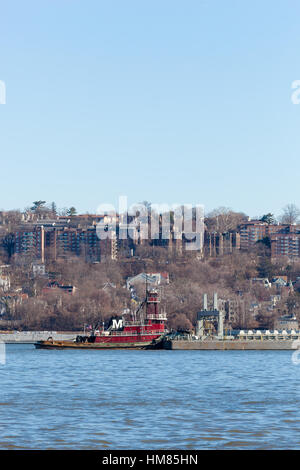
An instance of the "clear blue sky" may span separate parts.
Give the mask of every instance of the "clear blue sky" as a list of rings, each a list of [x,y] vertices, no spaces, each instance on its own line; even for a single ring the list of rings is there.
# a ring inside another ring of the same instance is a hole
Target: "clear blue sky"
[[[203,203],[207,211],[219,206],[225,206],[256,216],[270,211],[278,215],[287,203],[300,204],[299,184],[300,168],[300,107],[291,103],[291,83],[300,78],[300,2],[295,0],[217,0],[109,0],[11,0],[0,4],[0,80],[6,81],[6,105],[0,105],[1,209],[25,208],[38,199],[56,202],[58,207],[74,206],[80,211],[94,212],[101,202],[116,204],[119,195],[127,195],[130,203],[146,200],[156,203]]]

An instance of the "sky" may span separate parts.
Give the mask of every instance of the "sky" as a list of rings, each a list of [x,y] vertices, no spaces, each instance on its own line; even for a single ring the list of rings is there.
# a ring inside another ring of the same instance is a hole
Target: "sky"
[[[78,212],[94,213],[100,204],[106,203],[118,206],[118,196],[127,196],[129,205],[145,200],[158,204],[203,204],[206,212],[221,206],[244,212],[253,218],[269,212],[279,215],[286,204],[293,203],[300,206],[299,182],[300,170],[300,106],[292,102],[292,83],[300,78],[300,2],[295,0],[226,0],[109,0],[12,0],[5,2],[0,0],[0,81],[5,84],[6,94],[5,104],[0,104],[0,141],[1,185],[0,209],[24,209],[37,200],[54,201],[59,208],[75,206]]]

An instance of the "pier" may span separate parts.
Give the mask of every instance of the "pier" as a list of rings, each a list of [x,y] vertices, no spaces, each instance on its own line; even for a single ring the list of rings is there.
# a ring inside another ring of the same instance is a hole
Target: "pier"
[[[11,332],[0,332],[0,342],[8,344],[32,344],[38,341],[47,340],[50,336],[54,340],[60,341],[65,340],[71,340],[75,339],[78,334],[81,334],[77,332],[68,332],[46,331],[15,331]]]
[[[213,305],[211,309],[208,308],[208,303],[207,294],[203,294],[203,309],[197,313],[197,323],[195,335],[192,334],[168,336],[163,340],[163,348],[171,350],[285,350],[300,349],[300,330],[296,329],[270,330],[224,330],[224,313],[219,310],[217,293],[214,293],[213,300]]]

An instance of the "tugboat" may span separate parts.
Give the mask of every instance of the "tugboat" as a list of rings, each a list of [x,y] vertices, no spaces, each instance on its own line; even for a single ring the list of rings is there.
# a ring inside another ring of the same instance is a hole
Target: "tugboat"
[[[35,345],[36,348],[53,349],[153,349],[159,347],[160,343],[167,332],[165,326],[167,318],[166,312],[159,313],[160,296],[157,289],[146,290],[146,297],[135,312],[128,311],[119,319],[113,318],[109,326],[105,331],[104,324],[101,328],[95,327],[90,336],[77,336],[74,341],[57,341],[50,337],[45,341],[38,341]]]

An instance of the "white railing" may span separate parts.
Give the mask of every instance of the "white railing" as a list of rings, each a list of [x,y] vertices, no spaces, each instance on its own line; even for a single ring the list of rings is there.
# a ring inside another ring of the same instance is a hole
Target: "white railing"
[[[159,319],[157,320],[167,320],[167,317],[165,313],[160,313],[162,314],[147,314],[147,318],[150,319],[155,320]]]
[[[112,336],[127,336],[131,337],[134,336],[138,336],[142,335],[144,336],[157,334],[158,335],[163,333],[159,331],[145,330],[143,332],[142,328],[141,331],[137,332],[129,332],[117,331],[111,331],[109,335],[99,334],[96,335],[96,337],[99,337],[108,338]]]

